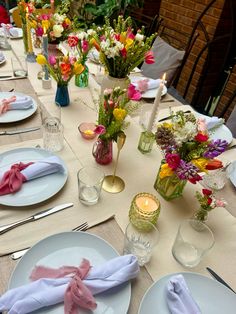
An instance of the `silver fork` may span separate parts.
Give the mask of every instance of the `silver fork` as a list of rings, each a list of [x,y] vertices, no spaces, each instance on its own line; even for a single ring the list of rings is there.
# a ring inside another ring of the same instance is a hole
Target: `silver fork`
[[[18,251],[15,252],[11,254],[11,258],[14,260],[16,260],[22,257],[30,248],[28,248]],[[88,223],[86,222],[82,223],[82,224],[78,226],[71,230],[74,231],[86,231],[89,227]]]

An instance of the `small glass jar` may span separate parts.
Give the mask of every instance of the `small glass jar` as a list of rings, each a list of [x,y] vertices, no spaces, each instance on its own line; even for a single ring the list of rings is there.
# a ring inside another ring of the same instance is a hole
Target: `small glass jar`
[[[139,221],[142,220],[148,221],[152,223],[154,225],[156,225],[160,212],[160,203],[158,199],[153,195],[152,194],[143,192],[138,194],[133,198],[130,209],[129,214],[129,218],[132,224],[136,226],[138,229],[142,230],[146,230],[148,231],[149,226],[148,224],[144,224],[140,225]]]

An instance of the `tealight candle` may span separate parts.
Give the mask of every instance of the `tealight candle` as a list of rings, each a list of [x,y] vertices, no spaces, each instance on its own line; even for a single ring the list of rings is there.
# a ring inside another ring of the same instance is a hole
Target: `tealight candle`
[[[97,134],[94,131],[96,127],[97,126],[93,123],[88,123],[84,122],[86,123],[81,123],[78,128],[82,137],[85,139],[91,139],[95,138]]]
[[[136,221],[139,219],[145,220],[150,222],[155,225],[159,216],[160,210],[160,203],[158,199],[153,195],[149,193],[140,193],[136,195],[132,201],[129,213],[129,217],[131,222],[135,225],[136,225]],[[147,224],[148,225],[136,226],[140,229],[147,229],[149,225]]]

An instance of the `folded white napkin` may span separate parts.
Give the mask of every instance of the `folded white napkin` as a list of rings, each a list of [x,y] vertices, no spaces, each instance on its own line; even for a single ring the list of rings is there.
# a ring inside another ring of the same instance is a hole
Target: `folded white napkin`
[[[131,79],[131,83],[132,84],[139,90],[139,86],[141,82],[141,85],[144,81],[144,85],[148,86],[146,90],[154,89],[159,87],[161,80],[162,79],[154,79],[143,77],[133,76],[129,78]],[[141,90],[140,90],[141,92],[143,91]],[[145,83],[146,81],[146,85]]]
[[[10,110],[20,110],[18,109],[25,110],[31,108],[33,105],[32,98],[29,96],[17,96],[15,101],[10,104]]]
[[[210,130],[214,128],[223,124],[225,123],[223,122],[225,122],[223,118],[219,118],[215,116],[211,117],[206,117],[206,121],[207,129]]]
[[[12,28],[9,29],[9,32],[12,37],[20,37],[21,33],[21,30],[17,28],[12,27]]]
[[[0,297],[0,311],[7,310],[9,314],[26,314],[41,308],[47,306],[63,302],[65,293],[67,286],[71,279],[70,277],[63,277],[65,278],[49,279],[40,279],[34,282],[10,290]],[[139,271],[138,261],[136,257],[132,255],[123,255],[106,262],[102,265],[92,267],[87,276],[83,281],[85,285],[89,288],[93,295],[100,293],[117,286],[137,276]]]
[[[166,290],[166,298],[168,307],[171,314],[201,314],[201,311],[197,304],[192,297],[188,287],[183,276],[181,275],[178,275],[171,277],[167,285]]]

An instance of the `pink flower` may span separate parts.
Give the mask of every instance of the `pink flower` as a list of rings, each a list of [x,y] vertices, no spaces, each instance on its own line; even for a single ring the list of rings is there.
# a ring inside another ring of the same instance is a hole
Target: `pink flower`
[[[227,204],[227,202],[222,199],[218,199],[220,200],[216,200],[215,203],[216,207],[225,207]]]
[[[103,35],[101,36],[100,37],[101,42],[102,41],[106,41],[106,37],[107,36]]]
[[[87,40],[83,40],[82,45],[82,50],[83,52],[87,52],[88,48],[89,48],[89,44]]]
[[[118,33],[119,34],[115,34],[114,36],[117,41],[120,41],[120,34]]]
[[[202,143],[207,141],[209,137],[208,136],[207,134],[199,133],[195,136],[195,138],[194,139],[198,142]]]
[[[78,40],[79,40],[77,36],[70,35],[69,37],[68,35],[68,44],[70,47],[74,47],[77,46],[78,42]]]
[[[204,133],[207,131],[207,127],[206,123],[205,118],[199,118],[197,121],[197,128],[199,132]]]
[[[124,56],[124,59],[127,55],[127,51],[125,47],[121,50],[120,51],[120,52],[123,58]]]
[[[180,156],[177,154],[172,154],[168,153],[166,156],[166,161],[169,167],[173,170],[177,169],[180,163]]]
[[[145,61],[147,64],[151,64],[155,63],[154,55],[152,51],[148,51],[147,53],[146,51],[145,57]]]
[[[42,36],[44,32],[42,27],[38,27],[37,29],[36,27],[36,35],[40,37]]]
[[[102,125],[97,125],[95,129],[94,130],[95,133],[100,135],[105,133],[106,132],[106,128]]]
[[[50,55],[48,58],[50,66],[51,64],[53,67],[56,63],[56,57],[54,55]]]
[[[76,57],[72,56],[70,56],[69,59],[71,65],[73,65],[76,61]]]
[[[142,96],[140,92],[137,90],[136,89],[134,85],[130,84],[128,87],[128,92],[127,90],[128,98],[132,100],[138,101],[140,100]]]
[[[127,38],[134,40],[135,36],[132,32],[132,29],[129,27],[127,31]]]

